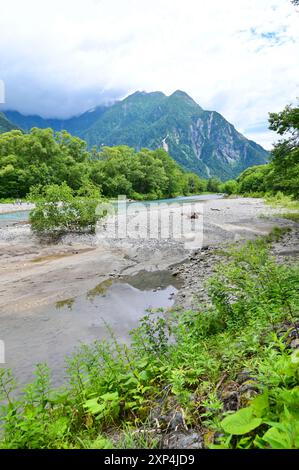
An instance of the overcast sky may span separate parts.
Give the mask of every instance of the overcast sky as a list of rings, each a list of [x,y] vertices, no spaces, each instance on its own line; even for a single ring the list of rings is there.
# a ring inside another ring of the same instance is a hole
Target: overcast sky
[[[275,135],[267,130],[268,111],[280,111],[288,103],[295,102],[299,92],[299,14],[288,0],[44,0],[0,0],[0,79],[4,80],[6,89],[6,109],[15,109],[25,114],[36,113],[46,117],[66,117],[80,113],[99,104],[122,98],[137,90],[153,91],[160,90],[169,95],[177,89],[185,90],[204,108],[218,111],[248,137],[269,148]]]

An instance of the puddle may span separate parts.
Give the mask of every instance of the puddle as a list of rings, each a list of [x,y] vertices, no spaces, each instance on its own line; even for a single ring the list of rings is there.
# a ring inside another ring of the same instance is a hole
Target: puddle
[[[121,282],[124,282],[129,284],[137,289],[144,290],[153,290],[161,288],[162,289],[166,288],[170,285],[174,286],[176,289],[180,289],[183,285],[183,281],[177,277],[173,276],[174,275],[170,272],[166,270],[164,271],[155,271],[151,272],[147,271],[141,271],[135,275],[123,276],[120,279]]]
[[[180,286],[180,281],[167,271],[155,272],[142,271],[133,276],[126,276],[112,280],[110,279],[92,287],[83,295],[72,298],[63,299],[52,305],[36,308],[31,311],[20,311],[16,314],[5,315],[4,311],[1,315],[1,338],[5,343],[6,362],[5,367],[10,367],[16,375],[19,384],[23,385],[32,379],[35,363],[47,362],[53,372],[53,385],[61,385],[65,380],[64,360],[65,356],[71,354],[80,343],[90,343],[97,339],[109,339],[108,324],[118,339],[123,342],[129,342],[129,331],[137,326],[140,318],[144,316],[149,309],[168,308],[172,306],[174,301],[174,295]]]

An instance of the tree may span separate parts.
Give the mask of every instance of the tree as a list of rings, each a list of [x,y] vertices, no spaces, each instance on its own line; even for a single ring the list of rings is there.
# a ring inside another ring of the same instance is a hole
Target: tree
[[[215,177],[213,177],[209,179],[207,185],[207,191],[211,192],[215,192],[216,193],[220,191],[221,183],[220,179]]]
[[[240,193],[274,193],[281,192],[296,198],[299,198],[299,107],[287,105],[284,110],[278,113],[269,113],[269,128],[283,137],[279,142],[275,144],[272,151],[271,160],[269,164],[247,168],[237,179]]]
[[[173,159],[162,149],[154,150],[142,149],[138,152],[134,149],[127,146],[103,147],[99,153],[94,149],[88,151],[86,143],[78,137],[74,137],[65,131],[55,132],[51,129],[43,129],[34,128],[26,135],[17,129],[0,135],[0,198],[16,197],[25,197],[33,186],[60,185],[65,182],[73,191],[78,192],[91,185],[101,191],[104,196],[113,197],[124,194],[131,198],[142,199],[156,199],[200,192],[205,189],[205,184],[197,175],[185,173]]]
[[[238,190],[241,194],[260,193],[260,194],[264,193],[267,189],[267,177],[271,170],[271,166],[268,164],[264,165],[254,166],[247,169],[237,178]]]
[[[29,134],[24,134],[20,131],[16,130],[0,135],[0,197],[24,197],[28,193],[31,186],[38,185],[61,184],[64,180],[74,190],[79,189],[82,184],[82,180],[89,174],[90,168],[90,155],[86,147],[86,143],[78,138],[71,135],[64,131],[55,133],[52,129],[41,129],[33,128]]]
[[[223,192],[229,195],[236,194],[237,194],[238,190],[238,185],[237,181],[233,180],[229,180],[222,184],[221,188],[221,192]]]
[[[268,183],[274,191],[280,191],[292,195],[297,198],[299,197],[299,107],[293,107],[289,105],[281,113],[270,113],[269,117],[270,129],[275,131],[284,138],[275,145],[272,154],[271,171],[268,178]]]
[[[193,173],[186,173],[185,175],[184,194],[186,195],[199,194],[205,191],[207,191],[207,181],[203,179],[202,179],[197,175]]]
[[[120,146],[116,147],[104,147],[98,156],[97,160],[93,162],[91,170],[91,178],[94,183],[101,186],[103,195],[110,197],[116,197],[121,194],[134,199],[157,199],[167,197],[174,197],[182,194],[197,193],[202,192],[206,187],[202,180],[196,175],[191,173],[185,173],[171,157],[162,149],[155,150],[141,149],[138,153],[133,149],[126,146]]]

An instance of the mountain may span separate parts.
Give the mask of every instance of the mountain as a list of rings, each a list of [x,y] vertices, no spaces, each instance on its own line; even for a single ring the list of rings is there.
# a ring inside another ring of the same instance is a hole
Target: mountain
[[[224,180],[231,179],[250,166],[266,163],[269,157],[269,153],[256,143],[247,139],[241,134],[220,114],[214,111],[203,110],[192,98],[183,91],[178,90],[168,97],[161,92],[136,92],[123,100],[119,101],[108,107],[100,107],[76,117],[64,121],[58,120],[45,120],[37,116],[23,116],[18,113],[10,111],[5,113],[8,118],[25,130],[33,126],[42,127],[52,127],[56,130],[64,128],[70,132],[86,140],[90,148],[95,145],[99,148],[104,145],[110,146],[125,144],[139,149],[145,147],[152,149],[163,147],[181,166],[187,170],[195,172],[204,177],[216,176]]]
[[[14,129],[18,129],[18,126],[17,126],[8,120],[6,116],[2,113],[0,113],[0,133],[3,133],[8,132]]]
[[[217,112],[204,110],[189,96],[184,92],[179,90],[167,97],[161,92],[148,93],[137,92],[120,102],[113,104],[83,135],[89,145],[111,145],[126,144],[137,148],[146,147],[151,148],[164,147],[177,162],[186,169],[197,173],[204,177],[217,176],[225,180],[236,176],[249,166],[264,164],[270,155],[260,146],[244,137],[228,122]]]

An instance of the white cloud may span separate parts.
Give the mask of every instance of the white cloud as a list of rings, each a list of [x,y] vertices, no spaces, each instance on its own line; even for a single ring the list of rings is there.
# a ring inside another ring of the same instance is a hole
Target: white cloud
[[[120,98],[138,89],[147,91],[160,90],[168,94],[177,89],[185,90],[204,108],[217,110],[247,136],[268,147],[273,140],[273,134],[266,131],[268,111],[279,111],[287,103],[294,101],[298,93],[299,64],[298,59],[299,16],[289,0],[187,0],[61,0],[42,1],[0,0],[0,77],[6,84],[7,107],[26,113],[37,113],[46,116],[67,116],[81,112],[104,101]],[[260,125],[262,130],[258,132],[250,130]]]

